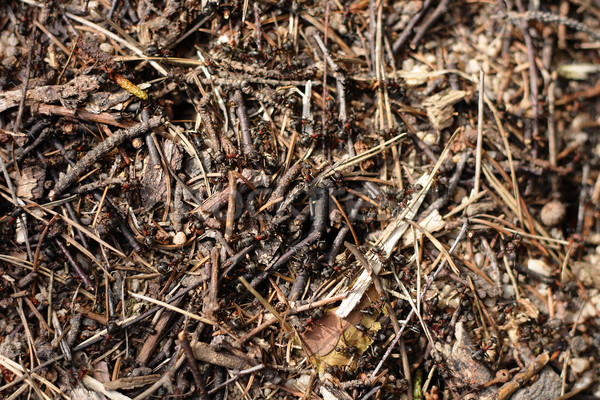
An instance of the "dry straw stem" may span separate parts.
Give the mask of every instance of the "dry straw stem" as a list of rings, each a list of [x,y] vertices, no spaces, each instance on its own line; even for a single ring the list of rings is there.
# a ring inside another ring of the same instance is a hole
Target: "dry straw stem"
[[[409,226],[406,220],[410,220],[415,217],[424,199],[425,195],[431,187],[435,175],[448,155],[450,147],[458,133],[458,129],[450,138],[436,164],[430,174],[426,173],[422,175],[416,183],[421,185],[422,189],[412,197],[406,208],[392,221],[387,226],[375,244],[382,250],[382,254],[385,259],[389,258],[393,249]],[[349,314],[361,300],[363,295],[371,283],[371,276],[365,269],[357,279],[348,293],[348,297],[343,301],[336,313],[339,317],[343,318],[349,315]],[[375,273],[379,273],[381,266],[379,255],[370,251],[365,255]],[[379,146],[383,148],[388,141]]]
[[[291,327],[289,325],[285,320],[270,304],[265,298],[256,291],[249,282],[242,277],[237,278],[255,298],[279,321],[286,333],[291,331]]]
[[[17,379],[21,378],[18,382],[25,380],[25,383],[35,390],[40,399],[45,399],[50,400],[51,398],[44,393],[40,391],[35,381],[38,381],[56,394],[58,394],[62,391],[45,378],[31,371],[29,371],[22,366],[1,354],[0,355],[0,364],[1,366],[17,376]],[[9,387],[6,385],[0,389],[0,392]],[[15,380],[8,385],[14,384]]]
[[[64,13],[67,17],[99,32],[122,44],[129,49],[138,55],[138,56],[145,57],[144,52],[137,47],[137,44],[133,38],[131,44],[130,42],[90,21],[70,13]],[[170,74],[162,66],[155,61],[149,59],[149,63],[163,76],[167,76]],[[120,28],[119,29],[120,32],[124,32]]]
[[[479,193],[480,183],[481,165],[483,134],[483,105],[484,101],[485,79],[485,75],[484,71],[480,68],[480,74],[478,108],[477,135],[477,144],[475,156],[476,156],[476,166],[474,182],[474,188],[471,194],[471,198],[475,196]]]
[[[401,337],[403,332],[408,325],[408,323],[412,318],[415,313],[416,308],[411,308],[411,309],[400,330],[391,343],[378,364],[371,374],[372,379],[376,377],[386,359],[390,356],[393,349]],[[439,265],[438,267],[429,278],[418,300],[419,304],[422,300],[422,298],[431,286],[436,278],[445,267],[447,259],[444,259]],[[464,219],[462,228],[457,236],[448,253],[452,254],[455,249],[462,239],[468,228],[468,220]]]

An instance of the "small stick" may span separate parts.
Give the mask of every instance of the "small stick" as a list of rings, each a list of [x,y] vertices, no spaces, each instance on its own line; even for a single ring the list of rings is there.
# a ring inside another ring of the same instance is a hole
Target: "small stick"
[[[52,323],[55,329],[56,338],[58,338],[60,347],[63,354],[67,360],[72,360],[72,354],[70,348],[67,343],[65,339],[63,334],[63,330],[57,317],[56,312],[52,312]]]
[[[157,306],[136,317],[129,318],[119,324],[119,328],[124,329],[137,324],[162,308],[161,306]],[[108,333],[106,329],[103,329],[92,337],[81,343],[71,350],[74,353],[85,349],[103,340],[103,336]],[[190,291],[195,289],[203,283],[206,279],[198,279],[194,284],[184,289],[179,293],[165,302],[168,303],[172,303],[185,295]],[[65,358],[65,355],[60,355],[37,366],[29,371],[31,373],[37,372],[37,371]],[[1,387],[0,388],[0,393],[21,382],[28,377],[24,375],[19,377],[18,377],[13,381]],[[182,358],[177,362],[181,361],[180,366],[183,364],[184,359]],[[140,399],[145,399],[145,397],[140,397]]]
[[[313,118],[311,110],[312,86],[312,81],[309,80],[306,84],[305,89],[304,95],[302,101],[302,118],[305,123],[302,127],[302,132],[303,136],[311,136],[313,132]]]
[[[437,19],[448,11],[448,6],[451,0],[441,0],[437,7],[428,19],[417,29],[417,33],[411,42],[411,46],[413,49],[417,47],[419,43],[429,29]]]
[[[301,161],[295,164],[290,168],[279,178],[274,190],[273,191],[268,200],[267,203],[274,202],[276,199],[284,197],[285,192],[300,171],[304,163]],[[273,210],[276,204],[273,204],[268,207],[269,211]]]
[[[208,107],[211,97],[211,92],[207,91],[201,100],[199,104],[199,108],[198,112],[201,119],[203,120],[206,131],[208,135],[209,143],[210,148],[213,150],[213,157],[220,151],[219,141],[217,133],[212,123],[210,115],[208,111]]]
[[[234,174],[231,170],[229,173],[229,194],[228,205],[227,209],[225,230],[224,237],[227,242],[230,242],[232,238],[235,221],[236,206],[237,188],[236,179]]]
[[[242,370],[238,372],[231,378],[226,381],[219,384],[210,390],[207,394],[211,395],[217,392],[224,387],[238,380],[243,376],[262,370],[264,368],[264,364],[259,364],[255,366],[247,369]]]
[[[567,48],[566,35],[566,25],[559,25],[558,30],[558,48],[563,50]],[[559,13],[561,18],[566,18],[569,13],[569,1],[565,0],[561,0],[559,7]]]
[[[455,171],[453,175],[450,179],[447,186],[447,190],[445,194],[440,198],[434,201],[422,214],[422,218],[426,217],[435,210],[439,210],[447,204],[450,199],[455,193],[461,176],[463,172],[468,160],[472,153],[472,148],[467,148],[463,153],[457,163]],[[477,196],[470,198],[476,200],[480,195],[485,194],[485,190],[484,192],[480,192]],[[448,218],[445,215],[444,219]]]
[[[332,68],[336,82],[337,96],[338,94],[339,112],[340,112],[339,119],[342,123],[345,123],[347,119],[347,112],[345,94],[345,78],[337,65],[333,60],[327,48],[323,42],[319,34],[315,33],[314,37],[316,42],[320,48],[326,58],[327,64]]]
[[[145,141],[147,146],[151,164],[152,167],[160,166],[161,164],[161,159],[158,152],[157,148],[154,142],[154,140],[151,134],[146,134],[145,137]]]
[[[65,256],[67,260],[73,269],[82,280],[84,287],[88,290],[93,287],[93,284],[89,278],[82,269],[79,265],[66,246],[62,242],[59,238],[54,238],[54,241],[61,251]]]
[[[33,272],[37,274],[39,256],[43,241],[46,236],[47,233],[50,228],[59,218],[57,215],[54,215],[45,227],[40,235],[37,245],[33,260]]]
[[[295,217],[292,221],[290,225],[290,231],[293,232],[300,230],[310,215],[310,206],[306,205]]]
[[[277,320],[281,323],[282,327],[286,333],[292,331],[289,325],[277,310],[262,296],[253,288],[241,275],[238,279],[246,288],[270,313],[274,315]]]
[[[167,371],[163,374],[161,378],[149,388],[142,393],[135,397],[133,400],[144,400],[150,398],[154,392],[164,385],[169,385],[177,370],[183,365],[186,360],[186,356],[180,355],[180,349],[178,349],[172,359],[171,364],[167,367]]]
[[[310,232],[307,237],[292,247],[285,253],[273,264],[252,280],[252,287],[256,287],[270,275],[301,250],[305,248],[320,238],[325,227],[325,222],[327,214],[328,196],[328,189],[327,187],[318,189],[318,198],[315,205],[315,213],[312,227]]]
[[[349,224],[347,224],[340,229],[332,245],[327,257],[327,263],[331,266],[335,261],[335,259],[340,249],[344,243],[345,238],[351,228]],[[351,221],[355,219],[360,209],[364,203],[364,199],[358,199],[353,206],[347,218]]]
[[[390,303],[388,299],[387,293],[380,280],[378,274],[374,271],[369,262],[357,247],[345,241],[344,245],[355,257],[362,265],[366,271],[370,274],[376,290],[379,296],[385,298],[385,306],[389,311],[389,315],[393,325],[394,330],[398,336],[400,333],[400,326],[396,316]]]
[[[50,200],[54,200],[84,174],[88,168],[94,164],[99,158],[119,145],[161,125],[162,121],[161,117],[153,117],[147,122],[143,122],[133,126],[128,129],[118,131],[101,143],[79,160],[72,169],[59,179],[54,188],[49,195]]]
[[[205,300],[205,313],[208,318],[214,319],[214,313],[219,310],[218,303],[219,266],[219,250],[217,246],[214,246],[211,251],[211,267],[211,275],[210,284],[207,296]]]
[[[337,199],[331,193],[330,196],[345,220],[348,227],[349,228],[353,238],[356,245],[359,245],[359,240],[355,231],[352,226],[351,222],[348,216],[344,211],[341,205]]]
[[[305,290],[308,277],[308,271],[305,267],[301,266],[299,271],[298,271],[291,288],[287,297],[289,301],[296,301],[300,299],[301,293]]]
[[[235,253],[233,249],[232,249],[227,241],[219,230],[209,229],[197,239],[199,241],[205,238],[210,238],[216,240],[225,250],[228,256],[233,256]]]
[[[586,200],[588,196],[588,187],[587,182],[589,178],[590,172],[590,167],[589,163],[585,163],[582,169],[582,180],[580,190],[578,211],[577,218],[576,232],[580,235],[583,231],[583,229],[585,214],[585,206]]]
[[[142,251],[142,247],[141,246],[136,239],[134,235],[127,224],[123,219],[119,218],[120,220],[119,224],[119,228],[121,232],[127,241],[129,245],[133,248],[134,251],[138,252],[138,253]]]
[[[80,225],[81,225],[81,221],[78,216],[70,202],[66,202],[65,206],[68,214],[73,221]],[[79,239],[83,246],[87,249],[89,249],[89,247],[86,236],[80,229],[76,228],[76,232]]]
[[[484,90],[485,74],[483,70],[484,69],[480,69],[480,81],[478,105],[478,114],[477,137],[477,144],[475,158],[476,156],[476,166],[474,181],[474,187],[470,197],[475,197],[479,192],[480,185],[481,165],[482,146],[483,138],[483,110]]]
[[[519,20],[533,20],[548,23],[554,23],[566,26],[572,29],[583,32],[589,35],[592,39],[596,41],[600,40],[600,33],[592,29],[583,23],[577,20],[548,12],[538,11],[528,11],[525,13],[517,13],[509,12],[507,15],[509,21]]]
[[[523,33],[524,40],[526,45],[529,63],[530,87],[530,94],[532,103],[533,121],[533,137],[536,138],[539,136],[539,116],[538,93],[538,79],[536,63],[535,50],[529,31],[529,29],[525,20],[519,20],[520,27]],[[516,3],[520,13],[525,14],[525,8],[522,0],[517,0]],[[531,134],[528,129],[525,133],[525,144],[529,146],[531,139]]]
[[[19,106],[18,112],[13,127],[13,131],[17,134],[21,126],[22,118],[25,106],[26,97],[29,84],[32,62],[32,58],[34,50],[37,31],[37,27],[34,26],[31,36],[31,45],[28,52],[26,68],[25,72],[25,76],[23,84],[23,90],[21,100]]]
[[[375,45],[376,39],[375,34],[376,28],[375,7],[376,9],[375,0],[369,0],[369,33],[368,37],[369,41],[370,57],[371,64],[370,66],[376,78],[379,80],[379,75],[376,66],[376,52]],[[379,1],[377,5],[382,5]]]
[[[326,131],[327,105],[327,95],[328,91],[327,84],[327,69],[328,63],[325,61],[323,64],[322,103],[322,131],[324,135]],[[327,41],[328,37],[328,28],[330,7],[330,3],[328,0],[326,4],[325,20],[324,43],[324,47],[326,48]],[[323,155],[330,161],[330,151],[326,151],[326,142],[324,139],[322,142]],[[327,60],[327,56],[324,52],[324,59]]]
[[[8,191],[9,191],[13,201],[13,203],[16,208],[20,208],[21,200],[17,198],[16,193],[4,161],[4,157],[0,156],[0,165],[7,184]],[[29,241],[29,236],[26,223],[27,223],[24,213],[20,212],[18,216],[18,220],[23,230],[25,242],[28,254],[29,259],[33,262],[34,258]]]
[[[253,8],[255,20],[256,32],[256,40],[257,50],[262,53],[262,35],[260,17],[258,5],[258,3],[254,1]]]
[[[25,327],[21,321],[13,330],[6,335],[6,336],[10,336],[14,335],[19,332]],[[44,302],[40,302],[40,304],[36,307],[37,311],[41,311],[46,307],[46,303]],[[35,315],[34,311],[30,311],[27,315],[27,320],[28,320],[34,317]],[[0,387],[0,392],[2,391]]]
[[[302,181],[298,186],[294,187],[286,196],[283,202],[281,202],[278,208],[277,215],[288,210],[288,209],[296,199],[305,193],[307,185]]]
[[[178,337],[181,347],[184,352],[185,358],[191,370],[199,400],[207,400],[209,399],[207,391],[196,360],[193,351],[187,338],[187,333],[185,330],[178,333]]]
[[[522,386],[540,372],[546,365],[551,357],[547,353],[543,353],[536,358],[528,367],[525,371],[520,372],[513,377],[513,379],[505,384],[493,394],[484,397],[483,400],[508,400],[518,388]]]
[[[410,36],[413,32],[413,30],[416,25],[423,16],[429,7],[433,4],[433,0],[425,0],[421,9],[418,13],[414,15],[406,26],[399,38],[396,40],[392,46],[392,49],[394,53],[398,52],[408,40]]]
[[[255,149],[253,144],[249,126],[247,114],[243,99],[241,90],[237,89],[231,99],[237,106],[236,113],[239,119],[240,123],[241,134],[242,150],[244,154],[249,160],[253,160],[257,158],[257,153]]]
[[[410,321],[415,313],[416,308],[414,306],[409,313],[399,332],[391,343],[375,369],[373,371],[370,378],[375,378],[382,367],[384,362],[390,356],[393,349],[399,340],[407,326],[409,321]],[[447,258],[444,258],[435,271],[430,277],[425,287],[421,292],[419,299],[420,303],[424,295],[428,290],[437,276],[445,267],[447,263]],[[448,254],[451,254],[455,249],[467,230],[468,224],[468,220],[465,218],[461,229],[451,248],[449,249]]]
[[[42,143],[44,143],[48,137],[52,133],[52,129],[45,127],[38,136],[30,145],[23,149],[23,150],[16,158],[17,162],[22,160],[27,154],[33,150]],[[7,163],[7,168],[9,168],[14,164],[15,160],[12,160]],[[31,130],[32,132],[35,128]]]
[[[317,301],[297,307],[292,307],[287,314],[287,316],[295,315],[296,314],[325,306],[336,302],[344,299],[346,294],[336,296]],[[274,317],[267,320],[249,332],[245,335],[238,339],[235,345],[241,345],[277,321],[277,318]]]
[[[97,181],[82,185],[76,188],[71,191],[75,194],[81,194],[103,188],[107,186],[113,185],[117,184],[118,185],[125,183],[123,179],[119,177],[112,177],[114,178],[109,178],[105,180],[97,180]],[[72,214],[71,217],[73,220]],[[66,203],[69,204],[71,203]]]
[[[246,247],[240,251],[236,254],[232,256],[223,263],[222,268],[226,270],[220,275],[219,281],[228,276],[231,272],[245,257],[250,251],[256,247],[256,243]]]
[[[59,116],[76,119],[83,121],[94,123],[99,123],[118,127],[119,128],[128,128],[136,124],[128,120],[122,121],[119,120],[119,114],[103,112],[98,114],[93,113],[84,109],[70,109],[57,105],[41,103],[31,105],[31,112],[34,114],[40,114],[54,116]],[[44,88],[49,91],[55,87],[53,86],[41,87],[40,90]],[[34,98],[33,101],[41,101],[41,99]]]
[[[407,392],[409,400],[413,400],[414,398],[413,386],[413,382],[411,378],[410,364],[408,358],[405,342],[402,337],[400,340],[400,350],[401,354],[402,366],[405,378],[408,382],[408,388]],[[393,315],[393,313],[390,314]]]
[[[496,296],[500,296],[502,292],[501,287],[500,277],[501,277],[498,263],[496,257],[489,243],[485,237],[481,237],[481,242],[483,246],[485,253],[489,259],[492,267],[493,273],[492,277],[494,282],[495,282]]]

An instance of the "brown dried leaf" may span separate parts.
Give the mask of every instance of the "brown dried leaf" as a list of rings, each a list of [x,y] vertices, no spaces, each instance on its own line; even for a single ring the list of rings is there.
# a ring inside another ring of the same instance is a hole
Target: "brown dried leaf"
[[[36,200],[42,197],[43,193],[43,187],[46,176],[46,169],[39,165],[34,165],[23,168],[21,177],[17,182],[17,186],[16,193],[18,197]]]

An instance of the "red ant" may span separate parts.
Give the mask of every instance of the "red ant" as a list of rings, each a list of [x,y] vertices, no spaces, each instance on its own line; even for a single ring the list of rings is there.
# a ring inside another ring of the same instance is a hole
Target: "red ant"
[[[385,263],[385,259],[383,254],[383,250],[381,247],[377,246],[373,246],[371,250],[372,252],[378,256],[379,260],[381,263]]]
[[[9,383],[13,382],[16,376],[16,375],[9,370],[1,366],[0,365],[0,370],[4,378],[5,383]]]
[[[488,356],[487,351],[497,343],[497,339],[495,337],[491,337],[484,347],[478,349],[472,353],[472,358],[477,361],[483,361],[484,358],[489,360],[489,354]]]
[[[77,371],[77,373],[71,369],[68,370],[69,379],[69,383],[73,386],[74,386],[84,378],[89,372],[89,370],[85,368],[82,368]]]

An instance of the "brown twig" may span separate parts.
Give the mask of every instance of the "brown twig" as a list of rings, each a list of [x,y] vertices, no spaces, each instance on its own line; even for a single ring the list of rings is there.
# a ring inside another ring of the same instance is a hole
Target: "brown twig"
[[[533,137],[537,138],[539,135],[539,123],[538,84],[538,78],[534,45],[529,32],[529,28],[524,20],[520,20],[519,24],[522,31],[526,46],[529,63],[529,69],[531,93],[530,93],[532,105],[533,119]],[[520,13],[525,14],[525,8],[522,0],[515,0]],[[531,134],[526,131],[525,134],[525,139],[527,146],[529,141],[531,141]]]
[[[209,398],[207,391],[196,360],[194,354],[187,337],[187,333],[185,330],[178,333],[178,338],[182,349],[183,349],[186,360],[190,369],[191,370],[199,400],[208,400]]]
[[[29,48],[26,65],[25,74],[23,85],[21,101],[20,100],[17,116],[14,122],[13,129],[14,132],[18,132],[21,126],[22,119],[24,111],[27,92],[29,88],[29,84],[32,64],[33,54],[36,40],[37,32],[37,28],[35,25],[31,34],[31,44]]]
[[[268,208],[269,212],[273,210],[275,206],[275,202],[279,199],[284,197],[285,192],[289,186],[301,170],[304,164],[303,162],[297,162],[282,175],[278,180],[274,190],[267,201],[267,204],[271,203]]]
[[[426,33],[436,20],[448,11],[448,7],[451,0],[441,0],[434,11],[421,26],[417,28],[417,33],[411,42],[411,47],[416,48]]]
[[[83,270],[67,248],[62,241],[58,238],[54,238],[54,242],[59,248],[73,269],[81,279],[86,289],[91,289],[93,286],[93,284],[87,275]]]
[[[247,114],[243,99],[241,90],[236,90],[231,99],[237,105],[236,113],[240,122],[241,138],[242,146],[242,150],[245,156],[251,161],[256,159],[257,155],[256,151],[252,142]]]
[[[59,180],[49,195],[50,200],[55,199],[69,187],[74,184],[76,180],[84,174],[88,168],[94,164],[99,158],[119,145],[161,125],[162,121],[161,117],[153,117],[147,122],[140,123],[128,129],[118,131],[97,146],[78,161],[74,167],[63,176]]]
[[[315,204],[315,213],[311,230],[303,240],[293,246],[274,263],[252,280],[251,287],[256,287],[272,273],[274,272],[301,250],[305,248],[320,238],[325,227],[325,222],[327,215],[327,208],[329,196],[327,186],[316,189],[317,197]]]
[[[402,33],[394,43],[392,46],[393,53],[397,53],[408,40],[411,35],[413,34],[413,30],[416,25],[421,19],[428,9],[434,2],[433,0],[425,0],[420,11],[413,16],[409,22],[404,29]]]

